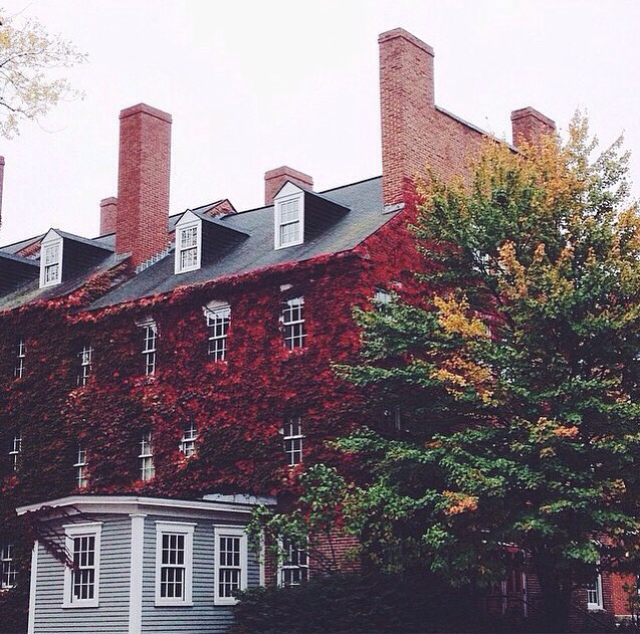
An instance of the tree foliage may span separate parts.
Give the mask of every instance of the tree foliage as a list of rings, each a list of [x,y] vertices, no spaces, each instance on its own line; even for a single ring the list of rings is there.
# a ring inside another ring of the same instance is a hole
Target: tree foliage
[[[640,553],[638,511],[640,467],[640,216],[636,203],[629,202],[628,155],[621,150],[621,140],[595,157],[596,141],[590,141],[586,119],[575,116],[565,145],[552,136],[520,153],[490,141],[473,165],[471,179],[443,182],[430,173],[416,185],[422,203],[413,231],[425,264],[418,273],[425,288],[420,302],[409,305],[397,300],[374,311],[356,311],[363,331],[363,363],[340,371],[368,391],[373,400],[402,404],[401,430],[384,431],[378,421],[337,442],[342,451],[358,458],[364,468],[355,478],[335,470],[335,514],[349,531],[360,536],[365,554],[386,570],[404,570],[421,562],[454,585],[486,584],[504,575],[504,546],[511,543],[525,549],[539,578],[549,620],[557,630],[564,626],[573,589],[593,579],[597,570],[633,569]]]
[[[0,136],[10,139],[19,133],[20,124],[25,120],[37,120],[45,115],[62,99],[77,97],[79,93],[72,88],[68,79],[58,74],[60,69],[69,68],[86,61],[86,55],[78,51],[76,47],[58,35],[52,35],[35,19],[20,20],[18,16],[11,16],[0,10]]]

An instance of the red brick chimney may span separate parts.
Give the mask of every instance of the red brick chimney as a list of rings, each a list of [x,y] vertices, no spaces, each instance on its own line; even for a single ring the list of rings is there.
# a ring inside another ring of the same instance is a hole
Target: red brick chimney
[[[542,136],[555,133],[556,128],[555,122],[531,107],[527,107],[519,110],[512,111],[511,116],[513,143],[516,147],[520,147],[523,142],[531,144],[537,144]]]
[[[117,198],[113,197],[111,197],[100,200],[100,235],[104,235],[114,233],[116,230],[117,214]]]
[[[289,180],[299,185],[303,188],[313,190],[313,177],[286,166],[281,167],[266,172],[264,177],[265,183],[265,205],[271,205],[275,195],[285,182]]]
[[[164,250],[168,242],[167,222],[169,210],[170,155],[172,116],[145,104],[139,104],[121,111],[117,208],[116,221],[116,253],[131,253],[131,261],[135,266]]]
[[[405,180],[422,172],[430,156],[430,150],[435,144],[433,140],[436,114],[434,96],[434,51],[431,47],[403,29],[398,28],[379,34],[381,115],[382,134],[383,198],[386,205],[401,202],[403,198],[403,187]]]

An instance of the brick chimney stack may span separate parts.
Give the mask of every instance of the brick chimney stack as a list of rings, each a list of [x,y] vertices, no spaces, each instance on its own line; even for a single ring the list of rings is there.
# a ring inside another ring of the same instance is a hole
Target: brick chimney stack
[[[267,206],[272,204],[274,196],[286,181],[289,180],[299,185],[303,188],[309,190],[313,190],[313,177],[286,166],[281,167],[266,172],[264,177],[265,183],[265,205]]]
[[[554,134],[556,129],[555,122],[530,106],[519,110],[512,111],[511,115],[513,144],[517,147],[521,147],[522,143],[537,144],[543,135],[547,135]]]
[[[168,244],[167,224],[169,209],[170,158],[172,116],[145,104],[138,104],[120,112],[120,133],[118,187],[116,223],[116,253],[131,253],[131,260],[134,265],[140,264],[163,250]]]
[[[433,137],[435,125],[434,72],[434,51],[431,47],[403,29],[398,28],[379,34],[381,115],[382,136],[383,198],[385,204],[394,204],[402,201],[405,180],[423,171],[429,157],[429,151],[434,145]]]
[[[108,197],[100,201],[100,235],[115,233],[116,229],[117,215],[117,198],[113,197]]]

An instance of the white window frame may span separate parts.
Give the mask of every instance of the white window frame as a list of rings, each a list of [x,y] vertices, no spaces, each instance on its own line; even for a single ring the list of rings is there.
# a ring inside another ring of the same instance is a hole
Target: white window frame
[[[303,463],[304,457],[304,440],[305,436],[302,432],[302,417],[297,416],[295,417],[289,417],[285,422],[282,429],[283,439],[283,449],[288,467],[294,467]],[[293,433],[293,426],[297,426],[298,433]],[[295,461],[293,458],[299,454],[299,460]]]
[[[306,348],[306,342],[308,335],[306,331],[305,306],[304,295],[283,300],[281,318],[283,333],[283,338],[286,349],[290,352]],[[288,319],[295,309],[299,309],[301,317],[298,319]],[[300,334],[288,334],[287,329],[291,327],[292,333],[295,329],[295,326],[300,326]]]
[[[603,594],[602,587],[602,575],[598,572],[594,585],[593,583],[594,589],[587,588],[587,609],[595,611],[600,610],[604,610]],[[589,600],[594,596],[590,593],[595,593],[596,602]]]
[[[148,482],[154,479],[155,475],[155,466],[153,458],[153,440],[152,433],[149,431],[142,434],[139,441],[140,451],[138,458],[140,461],[140,479],[144,482]],[[146,447],[148,451],[144,451]],[[147,467],[150,463],[151,467]],[[146,476],[145,474],[151,474]]]
[[[5,591],[9,590],[15,586],[15,581],[17,577],[17,570],[15,562],[14,553],[15,547],[13,543],[9,542],[0,542],[0,594]]]
[[[187,459],[195,455],[197,451],[197,442],[199,435],[198,429],[196,423],[192,420],[183,425],[183,432],[180,443],[180,450]]]
[[[51,238],[48,233],[41,243],[40,254],[40,288],[48,288],[62,283],[62,274],[63,256],[64,240],[56,232],[50,231]],[[46,265],[47,250],[51,248],[58,246],[58,259]],[[53,266],[57,266],[58,273],[56,278],[49,280],[46,279],[47,275],[47,269]]]
[[[189,607],[193,605],[193,546],[196,523],[161,521],[156,521],[156,549],[155,572],[155,606]],[[184,568],[183,588],[183,597],[161,597],[162,558],[163,542],[162,538],[164,534],[180,535],[184,536],[184,566],[169,566]]]
[[[93,347],[89,344],[84,344],[81,350],[77,354],[79,361],[78,370],[76,380],[77,386],[82,387],[87,385],[91,377],[93,364]]]
[[[22,451],[22,432],[20,431],[14,432],[11,448],[9,452],[9,458],[11,465],[12,471],[16,474],[19,470],[20,466],[20,462]]]
[[[304,197],[304,191],[297,187],[291,183],[287,183],[280,191],[274,201],[274,247],[276,250],[293,246],[299,245],[304,243],[305,212]],[[284,243],[281,239],[280,234],[281,227],[295,224],[299,224],[299,230],[298,238],[294,241]],[[298,206],[298,219],[293,221],[282,222],[282,207],[292,202],[297,202]]]
[[[26,344],[24,338],[20,337],[17,342],[15,353],[14,375],[14,379],[18,380],[24,378],[25,369],[26,349],[27,351]]]
[[[200,269],[202,257],[202,221],[193,214],[185,214],[181,220],[176,224],[175,239],[175,274],[179,274]],[[182,247],[182,237],[185,232],[194,228],[196,229],[196,242],[195,246]],[[183,252],[196,248],[196,262],[189,266],[182,266],[182,256]]]
[[[277,577],[278,587],[293,587],[298,586],[307,581],[308,582],[310,570],[309,563],[308,540],[307,541],[307,548],[301,548],[297,547],[294,549],[285,549],[285,540],[282,538],[278,538],[278,544],[280,553],[283,557],[279,558],[278,563]],[[285,583],[285,576],[287,571],[294,570],[306,571],[306,578],[304,581],[297,583]],[[300,564],[294,565],[284,558],[284,553],[288,554],[291,550],[295,550],[299,553],[304,552],[306,559],[306,564]],[[292,540],[287,540],[290,545]]]
[[[62,526],[65,532],[65,544],[66,550],[71,561],[73,561],[74,555],[74,539],[82,537],[94,537],[94,565],[91,567],[95,570],[94,577],[94,596],[90,599],[79,599],[73,596],[73,583],[75,571],[69,566],[65,564],[64,575],[64,592],[62,608],[95,608],[99,607],[100,570],[100,558],[101,542],[102,522],[93,522],[91,523],[75,524]]]
[[[77,446],[76,461],[73,466],[76,471],[76,485],[79,490],[86,489],[88,485],[88,480],[87,469],[88,465],[87,456],[87,452],[83,444],[79,442]]]
[[[216,362],[221,362],[226,361],[228,348],[227,344],[231,317],[231,307],[228,303],[215,301],[209,303],[204,309],[207,327],[207,347],[208,355]],[[217,333],[219,328],[221,328],[222,334]]]
[[[248,566],[248,553],[247,536],[245,531],[242,527],[236,526],[214,526],[214,538],[215,542],[214,551],[215,555],[214,576],[214,605],[236,605],[237,599],[233,597],[224,597],[220,596],[220,582],[219,578],[221,569],[231,568],[236,569],[236,567],[221,566],[220,557],[220,538],[225,537],[240,538],[240,563],[239,567],[240,573],[240,578],[239,591],[246,590],[247,586]]]
[[[373,298],[378,305],[386,305],[392,302],[393,297],[390,291],[386,288],[381,286],[376,286],[374,292],[374,296]]]
[[[159,335],[157,324],[151,317],[147,319],[139,322],[136,325],[142,330],[143,336],[143,344],[141,352],[144,358],[144,364],[145,376],[152,377],[156,375],[157,369],[157,343]]]

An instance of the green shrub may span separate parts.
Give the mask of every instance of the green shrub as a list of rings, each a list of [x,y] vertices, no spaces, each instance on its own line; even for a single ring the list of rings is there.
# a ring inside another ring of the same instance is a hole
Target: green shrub
[[[252,589],[242,593],[235,609],[235,621],[229,630],[230,634],[312,634],[319,633],[346,634],[458,632],[462,631],[497,632],[496,622],[489,624],[484,618],[480,603],[471,599],[468,591],[447,588],[433,578],[423,575],[408,577],[385,575],[333,574],[313,577],[308,583],[297,587],[283,588],[272,587]]]

